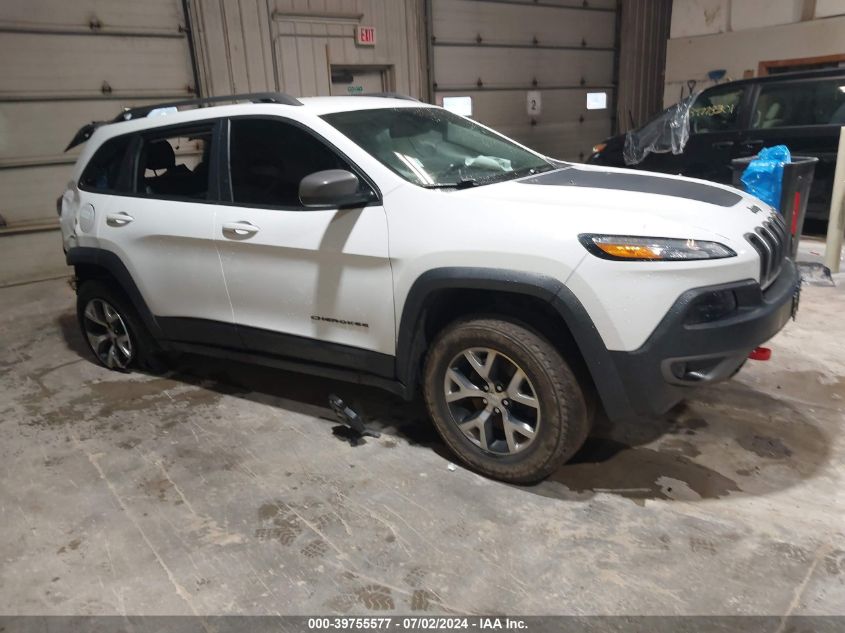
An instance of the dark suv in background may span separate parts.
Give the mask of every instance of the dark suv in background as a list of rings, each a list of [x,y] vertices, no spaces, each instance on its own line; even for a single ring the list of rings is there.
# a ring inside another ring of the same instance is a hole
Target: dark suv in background
[[[597,145],[587,162],[598,165],[633,168],[688,176],[728,184],[732,182],[731,159],[756,155],[762,148],[785,144],[793,155],[812,156],[819,158],[808,204],[807,219],[826,220],[828,216],[841,126],[845,126],[845,68],[829,70],[779,74],[718,84],[700,92],[691,107],[689,139],[682,153],[649,153],[640,164],[626,166],[623,156],[625,134],[612,137]]]

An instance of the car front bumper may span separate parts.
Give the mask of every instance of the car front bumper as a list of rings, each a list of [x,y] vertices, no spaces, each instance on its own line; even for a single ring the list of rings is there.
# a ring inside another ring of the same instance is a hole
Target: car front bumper
[[[604,403],[612,418],[624,407],[639,415],[662,414],[691,393],[689,388],[728,379],[739,370],[752,350],[774,336],[795,315],[800,289],[800,275],[793,261],[785,260],[779,277],[762,293],[758,282],[752,280],[690,290],[678,299],[643,346],[632,352],[610,352],[610,360],[619,379],[618,385],[624,393],[616,393],[615,398],[628,400],[622,407],[619,403]],[[708,293],[725,290],[734,292],[738,308],[726,317],[705,323],[689,324],[690,311],[696,300]]]

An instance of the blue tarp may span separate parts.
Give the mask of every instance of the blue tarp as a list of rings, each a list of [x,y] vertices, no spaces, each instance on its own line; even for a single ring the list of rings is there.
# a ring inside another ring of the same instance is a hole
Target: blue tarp
[[[782,190],[783,172],[783,164],[791,162],[791,156],[788,148],[784,144],[763,149],[753,161],[751,161],[743,173],[741,179],[746,191],[779,210]]]

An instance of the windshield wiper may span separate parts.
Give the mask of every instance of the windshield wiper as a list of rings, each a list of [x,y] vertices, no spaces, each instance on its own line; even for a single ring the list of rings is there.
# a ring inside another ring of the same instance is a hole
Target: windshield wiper
[[[462,178],[456,182],[448,183],[444,183],[424,184],[423,187],[431,189],[441,189],[446,188],[458,190],[502,182],[554,170],[559,168],[551,164],[542,165],[542,166],[526,168],[498,174],[484,178]]]
[[[464,188],[474,186],[479,186],[512,180],[548,171],[555,168],[551,165],[544,165],[546,166],[525,168],[491,176],[486,178],[460,181],[456,184],[456,188]]]
[[[477,186],[480,182],[475,179],[462,179],[456,182],[425,184],[420,184],[421,187],[428,189],[462,189]]]
[[[522,177],[543,173],[557,169],[561,168],[552,164],[547,164],[542,166],[523,169],[513,173],[518,173],[517,178]]]

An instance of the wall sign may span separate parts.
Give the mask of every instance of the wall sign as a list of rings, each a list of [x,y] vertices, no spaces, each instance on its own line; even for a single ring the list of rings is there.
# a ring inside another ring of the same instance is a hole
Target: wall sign
[[[375,46],[376,42],[376,29],[372,26],[356,26],[355,33],[356,43],[361,46]]]
[[[540,115],[542,111],[541,91],[528,91],[526,94],[527,99],[526,103],[527,109],[527,114],[530,116]]]

